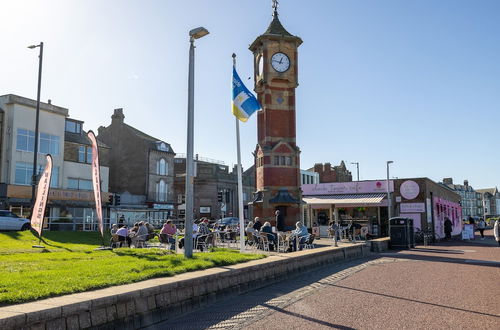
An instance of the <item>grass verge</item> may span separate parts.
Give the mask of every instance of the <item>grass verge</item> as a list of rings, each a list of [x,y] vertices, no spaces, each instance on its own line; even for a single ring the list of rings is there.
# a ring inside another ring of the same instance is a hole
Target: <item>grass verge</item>
[[[192,259],[187,259],[182,255],[177,255],[162,249],[131,249],[125,248],[112,250],[94,251],[100,244],[100,238],[96,233],[74,232],[56,232],[46,233],[43,244],[47,248],[43,250],[35,250],[30,246],[39,241],[29,232],[19,232],[15,233],[0,233],[0,305],[12,304],[117,285],[130,283],[152,278],[170,276],[181,273],[215,267],[235,264],[265,257],[264,255],[248,254],[241,254],[237,251],[225,249],[216,249],[210,253],[196,253]]]

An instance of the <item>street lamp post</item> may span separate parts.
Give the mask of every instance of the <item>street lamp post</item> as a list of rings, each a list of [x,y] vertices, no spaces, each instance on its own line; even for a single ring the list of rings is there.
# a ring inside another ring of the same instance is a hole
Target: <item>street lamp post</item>
[[[185,189],[186,201],[185,224],[185,234],[184,241],[185,257],[192,258],[193,252],[192,221],[193,223],[194,194],[193,183],[194,177],[194,128],[194,62],[195,56],[194,47],[194,40],[203,37],[209,33],[204,27],[198,27],[189,32],[190,39],[189,60],[188,94],[188,108],[187,131],[187,144],[186,167],[186,178]]]
[[[387,170],[387,182],[386,180],[387,189],[388,209],[388,233],[390,238],[390,233],[391,227],[390,220],[392,216],[392,202],[390,194],[389,175],[389,165],[393,163],[393,161],[388,161],[386,162]]]
[[[357,167],[357,181],[359,181],[359,162],[351,162],[351,164],[355,164]]]
[[[36,113],[35,126],[35,130],[34,153],[33,164],[32,181],[32,191],[31,200],[32,210],[34,209],[35,197],[35,189],[37,181],[37,167],[38,145],[39,124],[40,106],[41,80],[42,72],[43,49],[43,41],[38,45],[32,45],[27,47],[31,49],[40,48],[39,55],[39,64],[38,77],[37,98]]]

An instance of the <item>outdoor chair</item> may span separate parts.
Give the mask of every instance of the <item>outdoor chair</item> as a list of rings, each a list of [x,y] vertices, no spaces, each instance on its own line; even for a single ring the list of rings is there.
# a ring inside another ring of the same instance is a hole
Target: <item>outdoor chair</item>
[[[160,234],[159,236],[160,246],[163,245],[166,249],[168,248],[175,250],[175,245],[176,241],[174,237],[172,235],[164,234]],[[173,243],[171,243],[171,240],[173,240]],[[174,246],[174,248],[172,249],[172,246]]]
[[[258,237],[258,238],[260,242],[259,247],[261,247],[263,251],[270,251],[270,242],[268,237],[266,233],[261,233]]]
[[[119,239],[119,236],[117,234],[113,234],[111,240],[111,242],[110,247],[113,248],[117,248],[121,246]]]
[[[210,248],[214,246],[214,243],[215,237],[213,233],[209,233],[211,234],[201,235],[196,237],[196,241],[195,245],[197,249],[203,252],[209,252]]]
[[[303,244],[301,244],[301,248],[304,249],[311,249],[315,248],[314,243],[315,235],[313,234],[311,234],[307,236]]]
[[[133,246],[136,248],[142,248],[146,247],[146,240],[148,235],[136,235],[131,237],[131,246]]]

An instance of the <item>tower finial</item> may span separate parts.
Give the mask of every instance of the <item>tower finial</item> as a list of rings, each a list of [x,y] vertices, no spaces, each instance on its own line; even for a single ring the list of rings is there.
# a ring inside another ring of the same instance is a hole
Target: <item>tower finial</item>
[[[278,8],[279,4],[278,0],[272,0],[273,16],[273,17],[277,18],[278,14]]]

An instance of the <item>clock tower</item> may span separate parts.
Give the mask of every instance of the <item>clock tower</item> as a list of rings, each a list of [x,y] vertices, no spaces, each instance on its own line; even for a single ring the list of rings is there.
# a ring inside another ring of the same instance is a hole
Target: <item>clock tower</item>
[[[274,12],[272,21],[266,31],[253,42],[249,48],[254,53],[254,90],[263,109],[257,113],[258,129],[258,142],[254,153],[256,180],[256,191],[252,202],[253,208],[253,215],[260,217],[265,221],[271,221],[275,226],[274,219],[275,211],[279,210],[285,221],[285,226],[294,226],[301,218],[300,155],[300,150],[296,144],[296,127],[295,90],[298,85],[298,48],[302,42],[300,38],[292,35],[283,27],[278,18],[277,1],[273,1]]]

